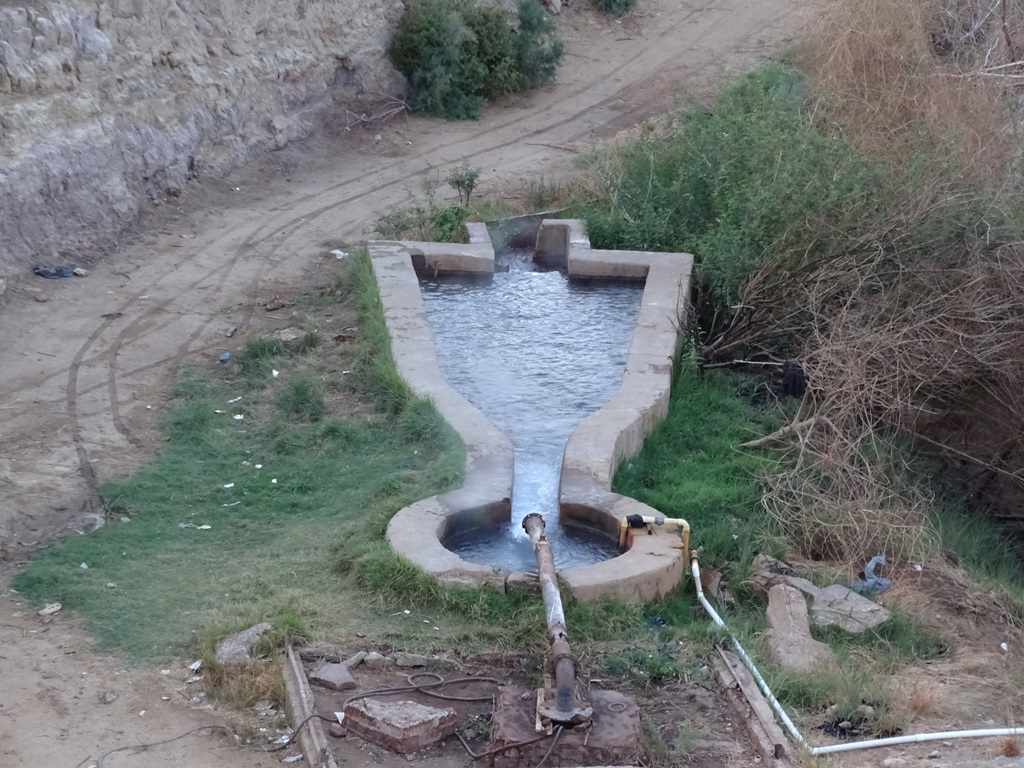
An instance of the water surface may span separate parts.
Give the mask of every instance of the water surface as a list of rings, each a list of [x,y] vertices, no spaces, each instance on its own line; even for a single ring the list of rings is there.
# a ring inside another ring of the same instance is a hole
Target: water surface
[[[558,490],[562,458],[567,437],[586,415],[599,409],[619,387],[642,293],[640,283],[577,282],[556,271],[534,271],[527,252],[513,251],[499,255],[499,265],[510,267],[507,272],[497,272],[489,285],[454,277],[421,280],[421,287],[442,373],[452,386],[483,412],[509,437],[516,451],[511,525],[486,532],[475,531],[445,541],[444,545],[468,561],[515,570],[535,570],[535,559],[520,521],[532,511],[543,514],[558,568],[594,562],[619,555],[615,540],[579,529],[563,529],[558,522]]]

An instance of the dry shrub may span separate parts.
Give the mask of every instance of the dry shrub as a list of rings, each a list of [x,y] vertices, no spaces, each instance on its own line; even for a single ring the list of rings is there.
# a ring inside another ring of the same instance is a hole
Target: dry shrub
[[[867,429],[852,439],[822,419],[816,419],[801,430],[797,459],[793,467],[764,478],[764,508],[803,555],[812,559],[861,564],[873,554],[880,553],[899,559],[919,558],[935,550],[936,538],[928,522],[931,499],[913,476],[905,476],[894,463],[899,454]]]
[[[279,657],[271,660],[261,660],[248,664],[223,666],[211,663],[204,666],[207,688],[218,700],[226,702],[237,708],[243,709],[251,707],[261,700],[270,700],[276,707],[283,708],[286,700],[282,663]]]
[[[999,0],[832,0],[824,6],[801,62],[819,98],[818,126],[834,126],[854,146],[884,160],[894,184],[878,193],[875,209],[859,205],[837,215],[830,229],[802,234],[747,281],[734,324],[704,347],[706,358],[767,345],[774,339],[788,339],[807,372],[810,393],[790,429],[776,437],[795,446],[795,466],[765,479],[765,507],[809,557],[854,562],[880,551],[894,558],[922,558],[934,553],[938,537],[928,521],[933,503],[916,468],[905,464],[907,439],[943,459],[949,474],[983,503],[1008,516],[1017,515],[1024,497],[1024,252],[1014,210],[1020,209],[1019,149],[1013,104],[1024,66],[1014,40],[1024,31],[1020,11]]]
[[[898,163],[906,161],[923,148],[946,151],[977,178],[1006,174],[1005,159],[1016,152],[1016,141],[1011,130],[1010,111],[1021,68],[1011,64],[1020,60],[1014,39],[1021,27],[1019,16],[1000,0],[833,0],[823,7],[801,63],[819,90],[827,94],[823,118],[840,124],[858,146],[872,153],[882,153]]]
[[[786,438],[795,438],[797,454],[794,466],[766,479],[765,507],[809,557],[854,562],[879,551],[898,559],[924,558],[934,552],[937,539],[927,520],[933,501],[920,482],[920,473],[902,458],[907,454],[884,435],[909,435],[954,466],[969,466],[998,476],[1007,483],[1021,485],[1024,446],[1024,253],[1012,244],[985,251],[963,246],[966,254],[953,266],[937,260],[907,268],[881,260],[858,263],[848,259],[843,277],[830,268],[828,282],[812,282],[806,289],[803,311],[809,316],[802,358],[811,390]]]
[[[923,681],[918,681],[900,690],[898,696],[898,702],[901,708],[914,717],[922,717],[935,714],[938,710],[942,697],[941,692],[937,686],[931,683]]]
[[[1016,737],[1011,736],[1004,739],[1001,745],[1000,754],[1005,757],[1010,758],[1019,756],[1021,753],[1019,743]]]

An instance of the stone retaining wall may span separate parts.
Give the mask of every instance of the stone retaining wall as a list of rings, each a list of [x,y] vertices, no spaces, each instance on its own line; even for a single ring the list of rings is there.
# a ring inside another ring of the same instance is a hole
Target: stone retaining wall
[[[53,256],[55,251],[97,247],[135,220],[142,205],[176,195],[194,175],[220,175],[264,151],[278,148],[317,129],[336,96],[357,104],[403,91],[404,83],[388,62],[386,50],[404,7],[399,0],[63,0],[45,2],[0,3],[0,211],[0,277]]]

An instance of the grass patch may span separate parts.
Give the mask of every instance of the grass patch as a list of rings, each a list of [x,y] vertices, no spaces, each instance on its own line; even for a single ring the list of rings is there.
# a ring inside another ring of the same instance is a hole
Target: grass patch
[[[321,386],[308,375],[302,375],[287,385],[285,389],[277,398],[277,408],[283,416],[292,418],[307,422],[318,422],[327,414],[327,407]]]
[[[357,622],[387,624],[351,605],[351,590],[329,565],[348,525],[361,526],[368,508],[378,511],[380,535],[388,517],[404,505],[454,486],[460,481],[464,454],[454,434],[429,405],[415,398],[394,371],[379,305],[370,294],[375,290],[369,258],[356,256],[343,301],[363,311],[359,344],[341,346],[310,344],[310,333],[293,353],[266,338],[247,341],[234,364],[187,368],[171,391],[164,425],[167,441],[160,453],[131,478],[109,482],[103,488],[111,523],[92,534],[66,539],[37,556],[14,581],[14,587],[34,601],[59,601],[70,611],[79,614],[104,647],[118,647],[137,657],[166,657],[203,649],[206,639],[264,619],[280,630],[302,625],[302,633],[345,636]],[[365,416],[331,412],[314,370],[318,365],[330,367],[360,371],[348,388],[374,387],[380,409],[367,406]],[[282,370],[277,380],[269,375],[271,365]]]
[[[563,208],[570,203],[576,188],[572,183],[552,184],[541,179],[529,183],[507,196],[478,198],[470,202],[470,193],[476,188],[479,177],[479,170],[463,165],[452,170],[445,178],[445,183],[459,195],[459,205],[439,201],[437,197],[438,182],[425,183],[422,197],[414,203],[395,208],[375,219],[374,230],[383,238],[433,242],[463,242],[466,238],[464,223],[472,221],[491,221],[502,218]]]
[[[875,663],[885,671],[894,671],[904,664],[916,661],[929,661],[948,655],[952,649],[949,641],[934,630],[927,627],[905,611],[896,607],[891,610],[891,618],[878,626],[854,635],[835,626],[821,628],[813,627],[811,632],[815,638],[830,645],[839,655],[848,655],[859,649],[869,651]]]

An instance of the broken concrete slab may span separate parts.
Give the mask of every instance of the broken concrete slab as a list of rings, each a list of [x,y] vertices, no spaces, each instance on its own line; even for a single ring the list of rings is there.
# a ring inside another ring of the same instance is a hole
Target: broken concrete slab
[[[802,673],[836,662],[834,654],[829,646],[811,638],[806,600],[800,590],[787,584],[777,584],[769,590],[767,616],[771,628],[763,634],[772,658],[782,669]]]
[[[391,658],[377,652],[372,651],[364,655],[362,660],[369,669],[380,669],[391,663]]]
[[[393,656],[395,664],[400,667],[423,667],[435,660],[430,657],[414,654],[399,652],[395,652]]]
[[[216,662],[225,666],[230,665],[245,664],[252,661],[252,650],[262,637],[272,629],[272,624],[264,622],[229,636],[221,640],[217,645],[215,653]]]
[[[423,705],[410,701],[385,702],[371,698],[356,700],[345,707],[345,724],[349,731],[369,741],[402,754],[407,754],[453,735],[458,723],[458,717],[454,709],[442,709]]]
[[[859,633],[879,625],[888,620],[892,616],[886,608],[855,592],[842,585],[833,585],[820,590],[813,598],[810,609],[811,619],[819,626],[836,625],[851,633]]]
[[[317,643],[310,645],[306,645],[296,648],[296,652],[303,661],[319,663],[323,661],[338,662],[346,658],[348,651],[341,647],[333,644],[325,643]]]
[[[836,625],[851,633],[858,633],[877,626],[890,618],[891,614],[886,608],[842,585],[833,585],[823,588],[817,586],[808,580],[797,575],[795,570],[786,564],[765,555],[759,555],[754,561],[748,583],[764,592],[769,592],[772,587],[779,584],[786,584],[798,590],[811,599],[810,616],[817,626]]]
[[[364,651],[360,651],[345,659],[342,663],[350,670],[356,667],[364,661],[368,654]]]
[[[287,327],[278,330],[270,334],[270,338],[284,344],[288,344],[305,337],[305,333],[300,329],[292,327]]]
[[[356,689],[358,685],[346,665],[342,663],[332,662],[323,662],[309,676],[310,683],[333,691],[345,691]]]

